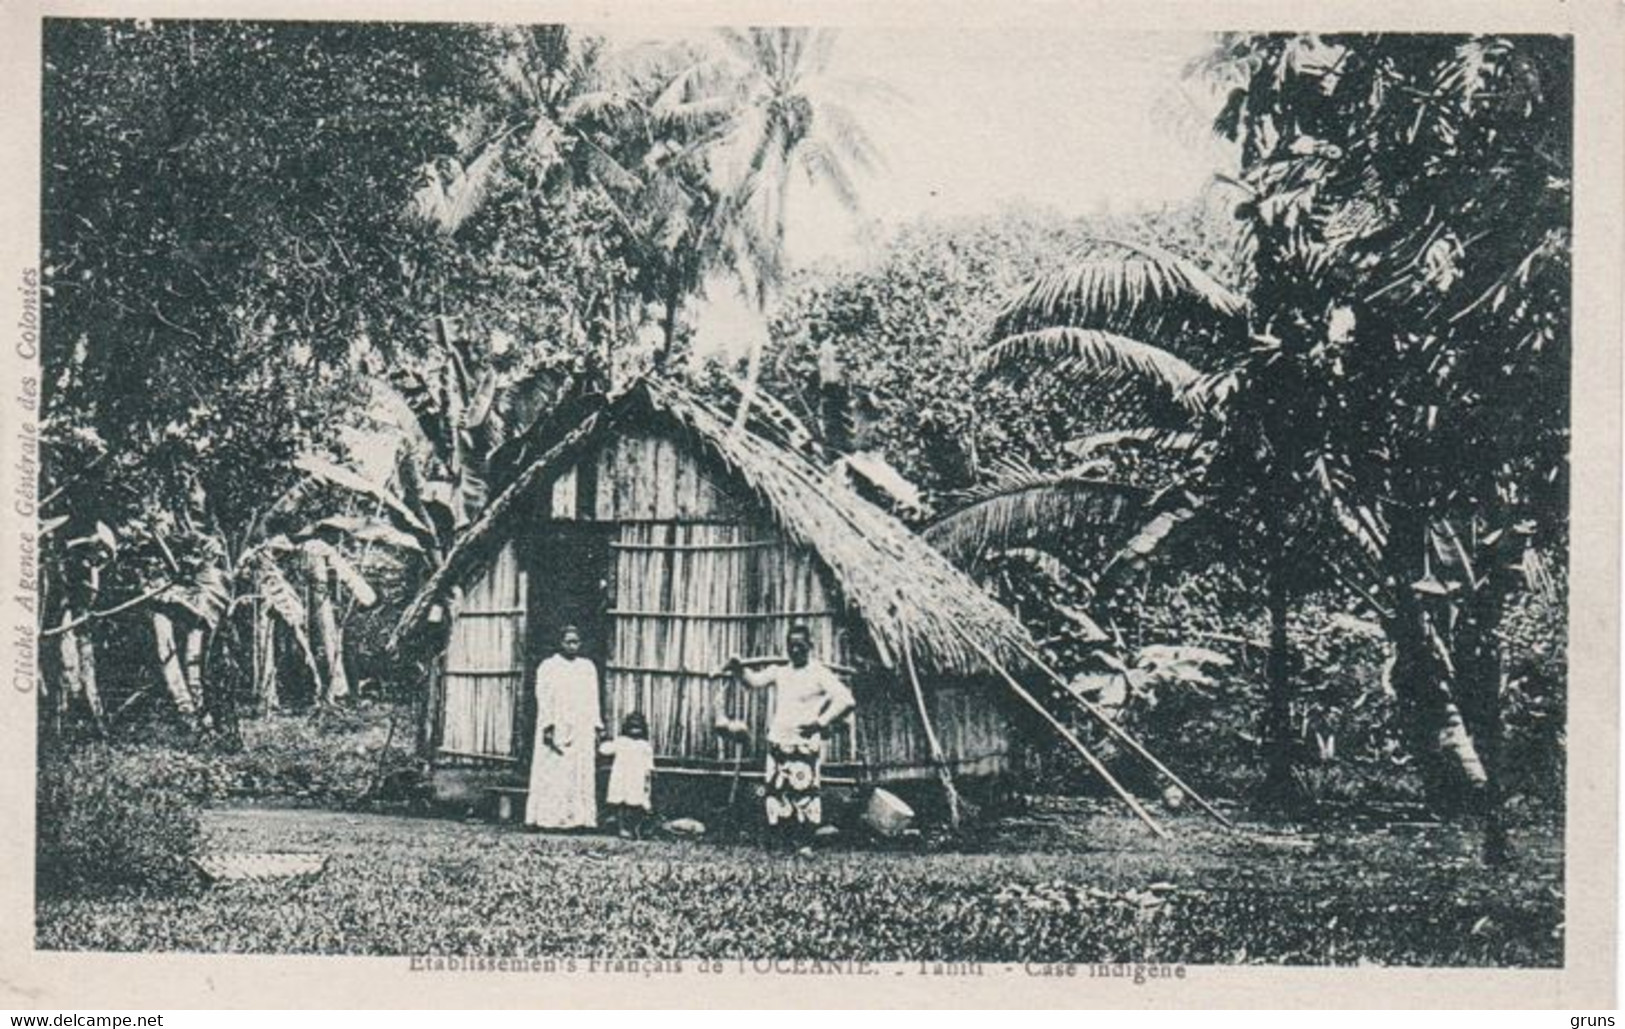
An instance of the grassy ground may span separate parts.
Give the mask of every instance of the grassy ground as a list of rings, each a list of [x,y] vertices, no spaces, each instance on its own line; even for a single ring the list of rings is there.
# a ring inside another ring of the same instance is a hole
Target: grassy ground
[[[204,813],[210,851],[315,851],[331,856],[325,872],[309,881],[239,883],[175,895],[78,897],[40,901],[36,940],[42,949],[521,956],[714,957],[804,957],[920,960],[1553,966],[1562,964],[1562,870],[1554,833],[1531,830],[1515,838],[1521,860],[1513,872],[1486,871],[1474,858],[1474,837],[1461,828],[1436,824],[1297,833],[1256,825],[1231,835],[1194,816],[1173,819],[1171,840],[1155,840],[1130,818],[1102,804],[1056,800],[972,834],[950,849],[895,851],[835,844],[810,861],[770,855],[747,843],[663,840],[635,843],[602,836],[548,836],[490,824],[372,814],[238,807]]]

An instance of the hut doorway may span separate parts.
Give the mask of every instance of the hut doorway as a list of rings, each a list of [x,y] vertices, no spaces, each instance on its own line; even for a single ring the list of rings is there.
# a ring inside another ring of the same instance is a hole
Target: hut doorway
[[[567,625],[575,625],[582,637],[582,653],[602,669],[610,650],[611,540],[614,526],[587,522],[546,522],[527,549],[530,562],[528,578],[531,585],[528,637],[531,642],[530,667],[556,652],[561,631]]]

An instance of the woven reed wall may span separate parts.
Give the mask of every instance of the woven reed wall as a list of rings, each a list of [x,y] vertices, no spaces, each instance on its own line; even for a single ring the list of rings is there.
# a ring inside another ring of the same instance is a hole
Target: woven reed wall
[[[657,755],[686,759],[721,760],[734,756],[712,730],[720,714],[745,719],[758,751],[766,732],[771,697],[765,691],[747,690],[716,674],[731,656],[783,654],[786,632],[793,622],[804,622],[812,632],[816,654],[830,665],[849,665],[843,634],[838,631],[839,612],[813,560],[767,527],[748,525],[661,523],[623,523],[613,547],[615,569],[611,659],[604,670],[609,710],[616,719],[631,709],[644,711]],[[844,726],[830,742],[831,760],[847,760],[852,753],[851,728]]]
[[[556,520],[582,519],[608,523],[630,521],[741,522],[749,519],[754,505],[734,497],[731,490],[709,471],[681,441],[662,434],[619,434],[606,439],[595,451],[553,478],[546,507],[547,516]]]
[[[546,533],[548,523],[580,519],[616,523],[607,576],[611,585],[608,659],[602,668],[606,724],[614,728],[628,711],[641,710],[649,720],[652,740],[661,763],[727,769],[738,756],[753,764],[763,758],[772,691],[747,690],[715,675],[730,656],[781,655],[788,625],[799,621],[811,628],[816,655],[845,674],[858,699],[858,712],[829,741],[829,762],[860,767],[865,778],[921,778],[935,774],[911,686],[890,676],[847,672],[872,658],[863,628],[842,610],[837,589],[817,557],[784,537],[745,490],[735,490],[676,438],[658,434],[618,434],[553,480],[531,526],[515,527],[518,536]],[[523,618],[506,614],[526,603],[526,578],[511,541],[467,588],[446,653],[443,752],[512,756],[519,690],[531,688],[525,664]],[[924,681],[928,710],[949,764],[962,774],[991,774],[1007,769],[1008,725],[991,684]],[[740,755],[717,737],[712,728],[720,715],[745,719],[752,740]],[[532,568],[537,592],[548,589],[548,569]]]
[[[443,669],[443,710],[439,749],[452,755],[513,757],[519,692],[528,686],[524,632],[526,620],[527,585],[516,543],[510,540],[496,553],[494,561],[473,573],[453,613]]]
[[[959,775],[990,775],[1008,770],[1011,725],[995,699],[1000,697],[999,684],[988,682],[940,682],[924,676],[921,684],[930,716],[947,764]],[[905,681],[888,680],[872,682],[869,689],[858,694],[859,710],[856,720],[856,750],[870,776],[888,779],[925,778],[935,775],[928,742],[922,728],[911,686]]]

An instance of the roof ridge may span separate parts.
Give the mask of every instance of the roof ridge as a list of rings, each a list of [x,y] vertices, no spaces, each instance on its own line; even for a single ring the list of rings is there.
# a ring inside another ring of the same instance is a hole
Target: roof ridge
[[[971,630],[1008,667],[1024,666],[1036,645],[1020,622],[924,539],[802,453],[734,424],[682,385],[639,378],[535,460],[486,509],[464,535],[404,614],[394,636],[399,646],[418,630],[435,600],[467,568],[520,496],[546,479],[546,471],[587,444],[591,437],[620,425],[637,403],[647,403],[652,412],[672,420],[715,456],[761,502],[776,523],[793,541],[808,548],[832,576],[843,600],[863,620],[884,664],[894,668],[905,644],[921,664],[948,674],[975,674],[985,662],[959,640],[959,634]]]

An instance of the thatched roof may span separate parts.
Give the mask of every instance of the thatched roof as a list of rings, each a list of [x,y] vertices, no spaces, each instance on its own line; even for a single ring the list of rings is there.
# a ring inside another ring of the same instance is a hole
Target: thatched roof
[[[819,556],[836,582],[844,603],[866,624],[881,662],[893,669],[903,667],[905,646],[918,667],[943,673],[971,675],[994,672],[992,660],[1010,670],[1026,666],[1037,647],[1018,621],[937,551],[890,515],[858,496],[847,484],[798,453],[748,431],[734,430],[722,415],[685,391],[645,380],[593,413],[555,442],[488,506],[404,613],[393,642],[398,647],[409,642],[424,625],[431,607],[501,538],[509,514],[533,491],[551,480],[600,437],[620,425],[672,428],[725,466],[756,498],[784,533]]]

